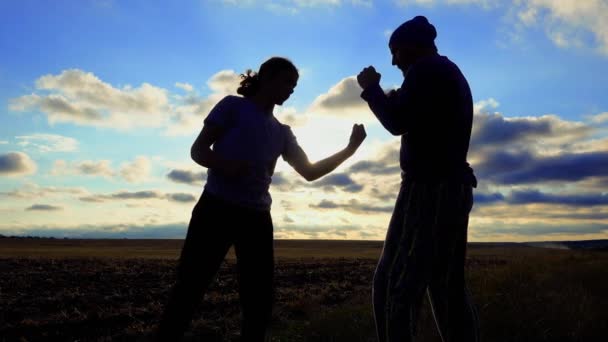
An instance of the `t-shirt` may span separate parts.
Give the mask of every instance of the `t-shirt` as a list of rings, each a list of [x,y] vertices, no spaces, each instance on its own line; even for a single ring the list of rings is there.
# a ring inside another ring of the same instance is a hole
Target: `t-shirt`
[[[230,178],[214,169],[208,169],[208,174],[205,190],[221,198],[237,205],[260,210],[270,210],[272,201],[269,189],[277,160],[280,155],[289,162],[298,157],[303,153],[290,127],[281,123],[272,115],[261,110],[257,104],[246,98],[238,96],[227,96],[216,104],[204,121],[204,125],[213,125],[222,129],[223,133],[212,146],[213,151],[224,159],[249,161],[252,166],[249,172],[241,178]]]
[[[370,108],[385,128],[394,135],[401,135],[400,163],[404,179],[428,182],[455,181],[476,185],[476,180],[467,160],[473,117],[473,105],[471,92],[468,83],[458,67],[445,56],[435,55],[424,58],[410,67],[407,71],[401,88],[387,94],[377,85],[370,86],[362,92],[361,97],[368,102]]]

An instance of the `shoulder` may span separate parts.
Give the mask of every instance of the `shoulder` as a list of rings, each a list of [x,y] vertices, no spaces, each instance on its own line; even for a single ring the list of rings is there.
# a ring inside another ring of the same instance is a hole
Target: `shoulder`
[[[416,79],[419,81],[428,81],[453,77],[450,75],[457,75],[461,73],[457,65],[446,57],[444,56],[438,55],[423,59],[414,65],[413,65],[408,73],[411,79]]]
[[[293,136],[293,133],[291,128],[289,125],[282,123],[277,120],[276,122],[277,122],[279,126],[281,131],[285,137]]]
[[[249,104],[248,100],[242,97],[238,96],[231,95],[227,95],[217,102],[212,111],[213,112],[225,113],[224,115],[230,113],[231,116],[241,112],[247,109]]]
[[[242,111],[243,101],[244,99],[237,96],[229,95],[224,97],[216,103],[209,113],[205,119],[205,124],[213,124],[226,127],[233,125],[237,119],[238,113]]]
[[[274,115],[271,118],[272,123],[273,121],[273,125],[275,125],[283,132],[291,131],[291,127],[289,125],[282,122]]]
[[[290,126],[279,122],[279,124],[282,134],[284,141],[289,145],[296,143],[296,138]]]
[[[218,102],[218,105],[229,106],[242,106],[247,100],[242,97],[233,95],[227,95]]]

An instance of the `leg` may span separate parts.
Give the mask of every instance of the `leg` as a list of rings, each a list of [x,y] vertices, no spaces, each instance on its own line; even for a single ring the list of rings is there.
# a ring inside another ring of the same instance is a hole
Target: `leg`
[[[373,280],[372,295],[373,310],[378,340],[382,342],[386,341],[386,317],[385,313],[387,301],[388,273],[390,264],[396,254],[399,241],[403,227],[403,221],[407,199],[406,192],[402,186],[398,195],[389,225],[382,252],[374,274]]]
[[[250,211],[240,217],[241,221],[238,228],[238,232],[235,242],[235,252],[237,257],[238,279],[243,321],[241,336],[242,341],[264,341],[268,338],[267,333],[269,325],[271,321],[273,300],[273,276],[274,272],[273,229],[272,220],[269,212]]]
[[[386,269],[383,273],[386,278],[384,311],[384,327],[378,327],[380,341],[411,341],[415,333],[415,327],[419,305],[430,278],[430,266],[429,262],[432,250],[431,237],[425,225],[427,213],[425,202],[426,186],[413,183],[407,185],[404,189],[404,201],[402,222],[396,226],[400,232],[393,237],[397,242],[389,258],[384,259]]]
[[[224,218],[231,215],[222,204],[203,194],[193,210],[192,216],[177,268],[177,279],[170,293],[170,297],[160,321],[157,336],[157,341],[179,341],[190,323],[195,309],[201,297],[215,275],[229,248],[232,243],[232,238]]]
[[[410,248],[404,248],[396,256],[394,265],[389,273],[386,316],[387,314],[387,337],[386,341],[395,342],[413,341],[417,331],[417,325],[418,315],[424,294],[430,281],[431,269],[430,256],[431,246],[425,232],[424,227],[407,227],[413,231],[412,235],[404,245]]]
[[[434,271],[428,293],[437,327],[444,342],[465,341],[479,341],[477,314],[466,287],[464,270],[466,252],[468,217],[472,204],[472,192],[470,186],[446,186],[442,191],[436,224],[434,228],[437,235],[436,242],[436,253],[433,266]]]

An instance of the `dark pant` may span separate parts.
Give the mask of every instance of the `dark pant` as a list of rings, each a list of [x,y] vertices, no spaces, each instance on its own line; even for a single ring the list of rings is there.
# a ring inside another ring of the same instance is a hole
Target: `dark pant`
[[[426,184],[409,182],[401,188],[390,223],[382,254],[374,276],[373,292],[374,312],[379,342],[401,342],[412,341],[416,335],[415,326],[420,305],[426,291],[430,301],[436,323],[443,341],[448,342],[461,342],[478,341],[478,324],[476,312],[465,284],[464,269],[466,250],[468,218],[473,202],[471,185],[445,183],[441,184]]]
[[[204,192],[194,208],[177,269],[177,279],[172,289],[158,328],[157,337],[158,341],[179,341],[188,327],[202,296],[216,274],[230,247],[234,245],[237,261],[239,291],[242,310],[242,321],[241,340],[246,341],[263,341],[270,322],[273,296],[273,271],[274,267],[273,244],[273,228],[270,212],[249,209],[233,205]]]

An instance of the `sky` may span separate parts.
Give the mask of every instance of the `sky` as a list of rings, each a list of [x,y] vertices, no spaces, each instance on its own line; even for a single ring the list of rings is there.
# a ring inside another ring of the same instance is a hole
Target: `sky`
[[[279,158],[271,189],[275,238],[383,240],[400,184],[398,161],[399,138],[386,133],[361,98],[355,75],[371,64],[382,74],[381,85],[388,90],[402,83],[402,73],[391,65],[388,37],[397,26],[417,15],[425,15],[438,31],[436,42],[440,53],[456,63],[469,81],[476,106],[469,159],[479,181],[469,225],[469,241],[534,241],[608,238],[608,22],[608,0],[280,0],[202,0],[164,1],[72,0],[47,1],[0,1],[0,234],[87,238],[184,238],[191,211],[204,186],[207,170],[190,160],[190,147],[210,109],[224,96],[235,94],[240,74],[273,56],[289,57],[300,70],[300,79],[292,97],[274,112],[280,121],[291,126],[300,144],[314,162],[345,148],[353,123],[364,123],[369,136],[357,153],[331,174],[313,182],[307,182]]]

